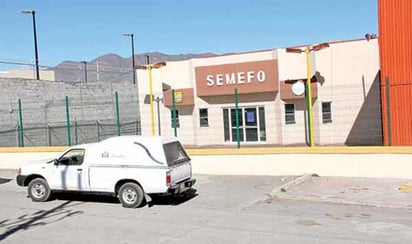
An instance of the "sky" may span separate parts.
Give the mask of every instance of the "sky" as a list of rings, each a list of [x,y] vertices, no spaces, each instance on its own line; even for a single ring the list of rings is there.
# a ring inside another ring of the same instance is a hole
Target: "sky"
[[[210,52],[217,54],[244,52],[318,43],[329,41],[363,38],[366,33],[378,33],[377,0],[313,0],[309,1],[299,0],[209,0],[205,1],[193,0],[160,0],[154,1],[130,0],[0,0],[0,61],[17,62],[31,62],[34,58],[34,49],[32,17],[20,12],[27,9],[35,10],[40,64],[54,66],[65,60],[80,61],[90,61],[102,55],[114,53],[124,57],[131,57],[131,46],[130,37],[124,37],[122,33],[134,33],[136,54],[158,51],[167,54],[203,53]]]

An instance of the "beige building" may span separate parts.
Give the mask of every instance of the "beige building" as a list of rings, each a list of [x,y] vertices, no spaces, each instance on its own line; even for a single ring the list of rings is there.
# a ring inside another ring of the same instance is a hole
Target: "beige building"
[[[236,145],[238,127],[241,144],[246,145],[302,145],[308,142],[308,128],[304,85],[307,75],[306,57],[304,53],[299,54],[287,52],[285,48],[193,59],[185,61],[168,62],[166,66],[152,70],[153,92],[155,100],[154,105],[153,118],[155,134],[174,135],[174,129],[172,125],[172,102],[171,89],[174,89],[178,121],[177,135],[184,144],[197,146],[216,145]],[[328,47],[310,54],[312,84],[314,144],[323,145],[352,144],[374,145],[382,143],[380,100],[379,93],[379,52],[377,39],[330,42]],[[150,92],[148,70],[137,70],[140,95],[140,106],[143,135],[150,135],[152,130],[151,111],[147,96]],[[238,93],[238,116],[236,116],[235,99],[235,88]],[[159,98],[163,98],[163,102],[159,102]]]
[[[35,70],[25,70],[21,69],[23,70],[14,70],[0,71],[0,77],[3,78],[13,78],[32,79],[36,79],[36,75]],[[41,80],[55,81],[55,72],[52,70],[40,70],[40,76]]]

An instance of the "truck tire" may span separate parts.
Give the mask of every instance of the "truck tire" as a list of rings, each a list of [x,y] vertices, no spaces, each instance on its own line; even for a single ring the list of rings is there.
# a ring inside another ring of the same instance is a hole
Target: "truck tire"
[[[28,193],[33,202],[44,202],[49,200],[51,196],[51,191],[47,183],[44,179],[40,178],[35,178],[29,183],[28,188]]]
[[[143,203],[144,197],[144,193],[142,189],[138,184],[130,182],[124,184],[120,187],[118,197],[124,208],[135,208],[139,207]]]

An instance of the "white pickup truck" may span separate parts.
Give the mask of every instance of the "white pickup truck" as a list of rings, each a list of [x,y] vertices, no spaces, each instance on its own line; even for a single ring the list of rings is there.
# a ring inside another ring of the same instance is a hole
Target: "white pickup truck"
[[[39,164],[29,164],[20,168],[16,179],[18,186],[28,186],[28,193],[33,201],[41,202],[49,200],[53,192],[62,191],[73,191],[85,193],[102,193],[117,196],[124,207],[133,208],[141,206],[146,199],[147,203],[152,198],[147,194],[179,194],[189,189],[194,185],[196,180],[192,178],[192,172],[190,159],[179,141],[174,138],[161,136],[155,137],[127,136],[120,136],[107,139],[98,143],[86,144],[71,147],[56,159]]]

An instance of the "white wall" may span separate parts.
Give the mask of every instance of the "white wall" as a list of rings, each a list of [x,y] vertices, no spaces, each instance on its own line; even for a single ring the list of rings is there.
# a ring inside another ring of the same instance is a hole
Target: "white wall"
[[[193,63],[193,67],[203,66],[218,65],[236,63],[267,60],[275,59],[277,58],[277,54],[275,50],[267,50],[263,51],[259,51],[246,53],[235,54],[237,53],[207,58],[198,58],[192,59]]]
[[[385,178],[395,178],[412,179],[412,154],[305,154],[252,154],[242,155],[219,155],[215,154],[207,155],[191,155],[193,171],[194,174],[235,175],[296,175],[317,173],[321,176],[362,177]],[[0,169],[16,169],[33,161],[40,162],[46,159],[56,157],[58,153],[36,152],[29,153],[0,153]]]
[[[166,83],[174,89],[186,88],[193,87],[193,80],[191,72],[192,67],[191,60],[184,61],[168,62],[166,66],[156,69],[152,69],[152,76],[153,94],[157,97],[163,97],[162,83]],[[142,102],[140,103],[142,135],[151,135],[151,127],[150,104],[143,104],[145,96],[150,93],[148,70],[137,70],[137,73],[139,80],[138,84],[139,88],[139,98]],[[161,131],[163,135],[173,135],[173,131],[171,128],[171,121],[170,110],[162,105],[164,104],[160,102]],[[154,101],[154,110],[155,134],[158,135],[158,118],[157,105]],[[187,116],[180,117],[182,123],[188,120]]]
[[[318,98],[315,103],[314,113],[318,119],[316,120],[315,129],[317,136],[317,143],[322,144],[343,144],[347,138],[362,107],[366,101],[365,95],[369,93],[371,86],[379,71],[379,48],[377,39],[373,39],[369,41],[364,40],[360,41],[344,42],[333,44],[328,48],[316,53],[317,67],[321,74],[325,78],[325,82],[318,90]],[[321,102],[332,102],[332,123],[322,123],[322,115]],[[371,122],[379,121],[379,115],[369,114]],[[379,101],[376,101],[376,106],[379,106]],[[377,124],[370,124],[376,128]],[[360,137],[364,135],[357,135]]]
[[[369,41],[364,40],[330,43],[330,47],[311,53],[312,70],[319,72],[324,79],[323,83],[318,83],[318,97],[313,100],[314,135],[317,144],[344,144],[356,126],[355,122],[363,105],[365,105],[367,96],[379,69],[379,55],[377,38]],[[179,116],[181,127],[177,129],[179,140],[188,145],[209,145],[224,144],[223,116],[222,107],[234,107],[233,96],[199,98],[196,94],[195,67],[206,66],[274,59],[278,58],[279,70],[279,80],[290,80],[306,78],[306,61],[305,54],[287,53],[285,49],[278,49],[238,54],[226,55],[207,58],[199,58],[186,61],[168,62],[166,67],[153,70],[153,93],[162,96],[162,81],[175,89],[184,88],[193,88],[195,92],[195,105],[179,111]],[[274,94],[277,96],[258,101],[257,100],[268,95],[261,93],[252,95],[257,99],[239,103],[240,107],[259,105],[265,106],[267,140],[267,144],[302,144],[306,143],[305,126],[305,119],[306,107],[304,99],[286,101],[280,100],[279,92]],[[161,119],[162,135],[174,135],[171,125],[171,109],[161,106]],[[141,103],[142,127],[143,135],[150,135],[150,105]],[[144,95],[149,93],[148,71],[138,71],[139,83],[140,101],[144,101]],[[285,125],[284,103],[295,103],[295,124]],[[321,102],[332,102],[332,123],[323,123]],[[207,108],[209,115],[209,127],[199,127],[199,108]],[[379,115],[372,113],[370,127],[376,128],[376,133],[379,133]],[[359,130],[361,134],[357,135],[360,140],[369,141],[369,132],[363,132]],[[155,105],[155,126],[157,135],[157,110]],[[366,112],[376,113],[376,111],[367,111]]]
[[[32,70],[12,70],[4,71],[0,72],[0,77],[5,78],[15,78],[32,79],[36,79],[36,73],[34,69]],[[39,73],[41,80],[54,81],[55,81],[55,72],[51,70],[40,70]]]

